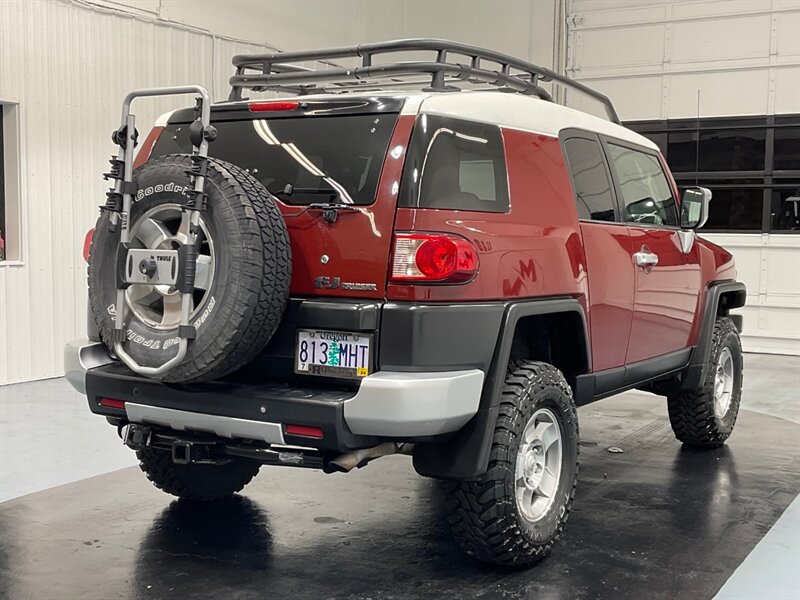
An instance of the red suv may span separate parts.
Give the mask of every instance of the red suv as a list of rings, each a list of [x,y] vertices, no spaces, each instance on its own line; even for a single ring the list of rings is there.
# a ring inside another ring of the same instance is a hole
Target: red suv
[[[386,454],[409,453],[419,474],[448,481],[450,518],[456,537],[470,555],[497,563],[526,564],[546,556],[563,531],[577,483],[579,437],[576,407],[635,387],[666,396],[675,437],[695,447],[719,447],[731,433],[738,411],[742,384],[741,321],[728,312],[744,304],[746,295],[729,252],[695,235],[707,217],[710,191],[698,187],[679,192],[656,145],[620,125],[608,98],[556,73],[496,52],[438,40],[407,40],[332,50],[235,57],[231,99],[214,105],[200,87],[137,91],[126,97],[109,178],[112,184],[89,249],[90,339],[69,344],[66,353],[67,378],[137,453],[142,469],[159,489],[183,497],[208,501],[240,491],[265,463],[345,472]],[[191,92],[198,105],[162,116],[133,157],[137,138],[131,104],[139,96]],[[555,104],[542,86],[547,81],[587,94],[606,106],[609,121]],[[353,60],[360,66],[308,70],[296,62]],[[259,100],[242,99],[242,89],[288,92],[289,98]],[[432,52],[428,60],[378,63],[395,52]]]

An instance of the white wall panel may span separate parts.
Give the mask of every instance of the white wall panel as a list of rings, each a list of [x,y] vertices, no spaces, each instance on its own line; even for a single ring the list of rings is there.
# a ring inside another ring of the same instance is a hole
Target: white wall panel
[[[649,119],[653,105],[660,105],[662,100],[663,86],[661,76],[649,77],[596,79],[591,81],[591,86],[611,98],[618,113],[625,115],[626,120]],[[597,116],[606,117],[604,109],[597,101],[578,93],[572,93],[569,97],[569,105],[576,108]]]
[[[769,98],[769,71],[764,69],[754,70],[743,70],[686,74],[673,74],[668,79],[668,89],[665,94],[662,118],[686,118],[698,116],[698,92],[700,93],[699,104],[699,112],[701,116],[718,115],[766,115]],[[652,113],[642,118],[652,118]]]
[[[769,57],[770,39],[771,15],[747,16],[708,20],[677,21],[671,25],[670,48],[670,62],[696,62],[712,60],[728,60],[740,58]],[[746,30],[748,35],[741,35]]]
[[[568,74],[604,89],[637,88],[636,80],[661,77],[661,102],[643,102],[631,107],[621,102],[622,119],[664,119],[696,116],[697,110],[697,91],[701,96],[701,113],[705,116],[764,114],[799,111],[800,80],[800,4],[776,0],[660,1],[570,0],[568,12],[569,36]]]
[[[774,82],[774,111],[776,114],[787,113],[796,113],[800,108],[800,67],[796,66],[787,66],[773,69],[772,74]]]
[[[576,61],[581,68],[625,66],[638,65],[661,65],[663,58],[663,43],[666,27],[662,24],[655,25],[633,26],[618,30],[614,43],[606,43],[609,38],[609,32],[603,29],[593,29],[583,32],[579,39],[576,54]]]
[[[770,0],[708,0],[699,2],[695,0],[684,0],[680,2],[672,2],[668,3],[672,19],[713,19],[741,14],[756,13],[770,11],[772,6]]]
[[[740,311],[745,320],[743,343],[746,350],[753,352],[770,352],[800,355],[800,236],[789,234],[705,234],[707,239],[723,246],[733,253],[737,265],[738,277],[748,288],[748,298],[746,307]]]
[[[800,54],[800,14],[792,16],[791,13],[787,18],[775,19],[775,39],[776,53],[778,56],[795,57]]]

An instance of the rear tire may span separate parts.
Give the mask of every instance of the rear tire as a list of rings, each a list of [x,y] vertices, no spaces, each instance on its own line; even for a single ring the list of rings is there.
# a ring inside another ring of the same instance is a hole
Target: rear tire
[[[739,334],[732,320],[727,317],[718,317],[713,330],[709,360],[706,369],[706,378],[699,387],[692,390],[676,392],[668,396],[668,407],[670,422],[676,438],[687,445],[703,448],[713,448],[721,446],[731,434],[736,421],[740,404],[743,373],[743,363],[741,345]]]
[[[284,220],[273,198],[253,176],[233,164],[209,158],[205,188],[208,197],[207,208],[201,213],[200,231],[197,242],[200,255],[190,322],[196,329],[196,338],[190,341],[185,359],[175,367],[156,378],[169,382],[210,381],[221,377],[249,363],[265,346],[280,323],[288,299],[291,274],[290,243]],[[184,172],[192,166],[189,155],[164,155],[149,161],[133,174],[138,190],[130,211],[131,241],[134,248],[175,249],[185,244],[186,234],[179,227],[188,179]],[[180,298],[174,287],[133,285],[126,290],[125,350],[139,365],[151,367],[163,365],[177,353]],[[88,275],[90,306],[101,337],[109,346],[117,310],[116,255],[121,234],[108,232],[109,214],[104,210],[96,224],[90,255]]]
[[[457,541],[467,553],[483,561],[507,565],[527,565],[545,558],[562,535],[574,497],[578,472],[579,434],[576,408],[573,401],[571,389],[558,369],[546,363],[527,361],[512,366],[506,379],[496,423],[487,473],[479,482],[454,482],[449,484],[447,507],[450,523]],[[557,462],[553,450],[557,445],[559,450]]]
[[[145,448],[136,452],[140,468],[157,488],[169,494],[185,499],[201,501],[212,501],[231,496],[245,487],[260,470],[260,463],[243,459],[234,459],[224,464],[173,464],[171,455],[168,451]]]

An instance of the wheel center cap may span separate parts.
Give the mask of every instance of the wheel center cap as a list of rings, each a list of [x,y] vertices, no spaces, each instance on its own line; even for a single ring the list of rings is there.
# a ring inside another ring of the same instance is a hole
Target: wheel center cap
[[[533,489],[538,488],[544,470],[543,465],[543,455],[540,448],[533,446],[526,455],[523,471],[527,486]]]
[[[715,394],[718,398],[722,396],[724,389],[725,383],[723,371],[719,370],[717,372],[715,384]]]

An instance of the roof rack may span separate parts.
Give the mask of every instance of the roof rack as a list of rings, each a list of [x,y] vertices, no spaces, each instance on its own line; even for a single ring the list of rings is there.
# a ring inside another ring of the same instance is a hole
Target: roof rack
[[[537,96],[552,102],[550,94],[540,86],[540,82],[554,82],[583,93],[602,103],[611,121],[621,123],[609,97],[554,71],[505,54],[461,43],[436,39],[407,39],[322,50],[234,56],[233,63],[237,71],[230,79],[231,91],[229,101],[241,100],[243,88],[258,91],[283,91],[297,94],[363,91],[403,85],[424,86],[423,91],[457,91],[453,83],[490,84],[502,90]],[[434,61],[419,60],[379,64],[374,64],[373,59],[378,55],[412,51],[429,51],[437,53]],[[324,69],[310,69],[294,64],[300,62],[328,61],[351,57],[361,57],[361,66],[352,68],[336,66]],[[468,64],[448,61],[448,53],[469,58]],[[481,61],[493,62],[496,68],[486,68]],[[419,81],[419,75],[430,75],[430,80]],[[409,80],[408,76],[416,76],[416,80]]]

